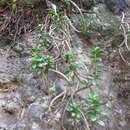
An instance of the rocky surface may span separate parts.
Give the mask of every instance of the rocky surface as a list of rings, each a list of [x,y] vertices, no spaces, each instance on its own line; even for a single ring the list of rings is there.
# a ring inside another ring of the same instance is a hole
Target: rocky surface
[[[61,119],[62,111],[60,107],[55,104],[56,110],[49,111],[48,106],[50,100],[50,96],[44,87],[45,87],[41,77],[34,73],[30,68],[29,62],[27,61],[28,57],[32,55],[31,47],[37,44],[36,40],[37,36],[31,33],[23,36],[23,40],[17,40],[17,41],[10,51],[8,51],[8,45],[6,45],[2,48],[0,48],[0,102],[0,129],[3,130],[61,130]],[[130,106],[129,101],[125,99],[125,102],[118,98],[117,84],[114,84],[112,80],[113,79],[112,75],[113,69],[111,66],[112,63],[108,64],[110,61],[104,60],[109,56],[107,55],[113,54],[112,49],[113,42],[109,40],[110,46],[107,45],[108,41],[107,41],[111,36],[119,31],[118,27],[120,24],[119,19],[114,17],[110,12],[106,12],[108,13],[104,13],[104,18],[100,17],[100,19],[94,14],[86,14],[86,22],[86,29],[83,35],[72,32],[72,37],[71,42],[73,46],[72,48],[77,54],[77,60],[79,60],[87,66],[86,70],[80,69],[77,71],[82,74],[87,76],[87,72],[91,71],[92,67],[90,48],[93,45],[104,45],[108,49],[104,49],[104,54],[105,58],[102,63],[103,67],[106,71],[101,74],[101,80],[98,81],[102,87],[100,88],[95,88],[95,91],[99,92],[102,97],[108,101],[105,107],[110,113],[106,116],[101,117],[105,121],[106,127],[104,128],[95,125],[95,130],[129,130],[129,120],[128,107]],[[52,85],[55,85],[58,93],[62,93],[66,88],[66,84],[65,80],[61,77],[54,73],[49,73],[48,79]],[[64,122],[63,122],[66,129],[71,130],[75,129],[75,125],[72,119],[65,116]],[[83,125],[81,126],[83,123],[77,120],[78,127],[77,130],[83,130],[85,129]],[[86,97],[86,90],[79,93],[79,97]],[[112,16],[110,20],[106,19],[106,17]],[[95,19],[93,23],[89,24],[92,19]],[[87,35],[91,36],[89,41]],[[106,39],[101,38],[103,34]],[[68,92],[66,96],[71,96]],[[110,33],[112,30],[112,34]],[[114,42],[117,43],[117,41]],[[75,88],[75,82],[74,85]]]
[[[127,5],[128,1],[122,0],[105,0],[105,2],[108,7],[113,13],[118,14],[126,10],[127,9]],[[126,4],[126,2],[127,2],[127,3]]]
[[[84,18],[83,18],[79,15],[74,15],[73,14],[72,19],[74,23],[74,25],[82,32],[78,34],[89,43],[92,44],[103,44],[107,43],[109,47],[109,43],[113,44],[118,42],[118,43],[122,41],[123,37],[121,33],[120,26],[120,17],[118,16],[113,15],[105,6],[104,4],[101,4],[99,5],[93,9],[93,12],[88,13],[84,13]]]
[[[49,98],[46,94],[41,87],[43,85],[40,78],[36,74],[31,71],[30,71],[27,60],[28,54],[26,56],[21,55],[22,51],[21,53],[17,53],[16,48],[18,42],[12,51],[11,50],[9,55],[8,60],[2,60],[5,67],[1,66],[1,85],[2,86],[4,87],[0,88],[4,91],[5,89],[4,85],[8,85],[8,87],[13,88],[12,84],[14,85],[15,83],[15,89],[11,89],[0,93],[0,122],[1,120],[0,126],[2,129],[9,130],[44,130],[42,129],[49,130],[61,130],[59,123],[58,123],[61,115],[60,111],[50,116],[48,112],[48,104]],[[102,85],[104,91],[102,91],[102,88],[100,89],[95,90],[99,92],[105,97],[108,96],[112,98],[112,101],[110,100],[107,105],[109,110],[111,114],[109,114],[106,120],[106,117],[101,117],[105,120],[106,124],[106,127],[105,129],[97,127],[96,130],[106,130],[106,128],[111,129],[120,130],[127,128],[127,121],[124,119],[126,118],[124,114],[125,110],[125,108],[124,110],[125,105],[120,106],[117,99],[115,98],[116,94],[109,93],[112,83],[111,76],[110,72],[107,72],[103,73],[101,82],[99,81]],[[73,34],[74,50],[78,52],[79,56],[76,58],[80,58],[86,65],[91,66],[91,61],[89,57],[87,57],[90,51],[86,49],[84,49],[84,46],[86,46],[78,36],[79,35]],[[56,89],[60,92],[62,92],[65,88],[66,86],[63,78],[56,78],[57,80],[56,86],[59,87]],[[69,124],[73,124],[73,120],[71,120],[65,119],[64,125],[66,126],[67,130],[75,128],[74,127],[74,126]],[[26,39],[22,42],[25,47],[24,43],[29,43],[27,42],[32,41],[32,34],[28,35],[28,37],[30,39]],[[86,91],[84,91],[78,96],[85,97],[86,95]],[[26,50],[30,50],[30,46],[29,49],[26,45]],[[50,80],[51,82],[51,78],[50,76]],[[80,128],[80,124],[79,122],[79,126]],[[81,128],[81,130],[83,129],[85,128]],[[83,70],[78,70],[81,71]],[[116,125],[118,124],[119,126]]]
[[[130,0],[125,0],[128,6],[130,7]]]

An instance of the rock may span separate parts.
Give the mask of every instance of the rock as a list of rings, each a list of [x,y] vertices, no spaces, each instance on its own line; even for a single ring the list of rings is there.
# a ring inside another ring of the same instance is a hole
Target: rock
[[[12,124],[8,126],[8,130],[29,130],[29,128],[27,124],[26,125],[27,121],[20,119],[18,120],[17,121],[15,124]]]
[[[23,47],[22,43],[17,43],[13,48],[14,51],[18,53],[21,53],[24,49],[24,45]]]
[[[130,0],[125,0],[126,4],[130,7]]]
[[[11,44],[12,42],[11,37],[9,36],[1,36],[0,34],[0,44],[1,42],[0,48],[3,48]],[[3,22],[1,21],[0,22],[2,22],[3,25]]]
[[[18,42],[13,48],[14,51],[22,57],[24,56],[25,57],[30,55],[32,50],[30,49],[32,48],[28,48],[26,44],[22,44],[21,42]]]
[[[29,121],[34,122],[39,122],[40,123],[41,122],[43,117],[44,117],[45,112],[46,112],[48,107],[47,104],[42,103],[44,104],[42,104],[34,103],[30,105],[28,109],[27,116]]]
[[[22,107],[22,102],[20,98],[20,95],[17,93],[13,93],[9,94],[6,98],[5,96],[5,101],[2,105],[3,110],[10,114],[18,114],[19,111]]]
[[[32,103],[38,99],[43,97],[45,94],[44,95],[43,91],[41,91],[38,87],[29,85],[25,85],[25,83],[19,90],[20,94],[21,92],[21,97],[23,101],[25,106]]]
[[[6,123],[2,122],[0,122],[0,130],[8,130],[7,127],[8,127]]]
[[[13,113],[13,114],[18,112],[20,109],[20,107],[17,103],[11,102],[9,103],[4,106],[3,105],[3,109],[7,112],[11,114]]]
[[[43,130],[40,126],[40,125],[34,122],[33,124],[32,122],[31,130]]]
[[[112,12],[116,14],[121,13],[121,12],[126,10],[127,6],[127,3],[126,5],[125,0],[105,0],[105,2],[108,7]]]
[[[18,91],[21,92],[21,96],[23,101],[25,105],[25,106],[34,102],[38,97],[40,93],[38,95],[37,90],[36,91],[34,87],[33,89],[29,87],[28,88],[24,87],[25,88],[22,88]],[[35,90],[35,91],[34,92],[34,90]]]
[[[80,15],[74,15],[72,16],[72,20],[74,24],[74,25],[82,32],[77,34],[82,35],[82,38],[86,40],[87,42],[88,43],[93,44],[97,44],[95,45],[102,43],[106,44],[110,42],[111,39],[111,43],[114,39],[115,40],[114,42],[120,38],[120,33],[119,35],[120,29],[119,30],[120,24],[120,19],[119,17],[114,15],[102,4],[100,4],[100,5],[94,8],[93,12],[96,12],[94,13],[84,13],[84,21],[82,21],[82,19]]]
[[[5,86],[3,85],[11,84],[11,83],[16,81],[16,78],[12,75],[5,73],[0,73],[0,87]]]
[[[15,77],[15,76],[12,75],[7,73],[0,73],[0,89],[2,90],[3,88],[3,91],[8,89],[9,90],[14,90],[19,87],[19,83]],[[4,71],[4,68],[3,69]]]

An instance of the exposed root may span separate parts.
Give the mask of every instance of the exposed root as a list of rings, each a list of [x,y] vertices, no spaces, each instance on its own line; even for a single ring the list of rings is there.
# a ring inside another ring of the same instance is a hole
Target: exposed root
[[[51,108],[56,100],[64,95],[65,92],[63,92],[61,93],[54,98],[53,99],[50,103],[48,109],[49,112],[51,113],[51,111],[52,113]]]
[[[128,33],[129,27],[129,23],[125,21],[125,13],[122,13],[121,26],[122,31],[123,33],[124,39],[120,45],[119,46],[119,54],[124,62],[129,65],[130,65],[129,61],[127,61],[127,60],[123,55],[121,51],[121,50],[124,46],[125,45],[129,53],[130,53],[130,48],[128,44],[128,35],[129,37]]]

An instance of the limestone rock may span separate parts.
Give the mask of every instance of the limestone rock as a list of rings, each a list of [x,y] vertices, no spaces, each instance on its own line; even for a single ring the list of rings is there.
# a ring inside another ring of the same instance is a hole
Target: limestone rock
[[[126,5],[125,0],[105,0],[105,2],[108,7],[112,12],[118,14],[116,13],[121,13],[121,12],[126,10],[127,6],[127,3]]]
[[[28,117],[29,121],[35,121],[33,122],[37,121],[35,122],[39,121],[38,122],[42,121],[42,119],[44,115],[44,114],[46,111],[48,106],[44,104],[38,104],[34,103],[30,105],[28,111]]]
[[[81,33],[78,33],[89,43],[93,43],[93,40],[97,41],[95,42],[107,41],[111,39],[113,41],[115,39],[114,35],[115,37],[116,35],[116,39],[120,39],[121,38],[121,34],[118,33],[121,31],[119,30],[120,24],[120,19],[119,17],[114,15],[102,4],[100,4],[100,5],[94,8],[93,13],[84,13],[84,21],[81,16],[82,15],[73,15],[72,18],[74,24]],[[118,35],[119,34],[119,37]]]
[[[4,73],[1,73],[0,76],[0,84],[7,84],[13,81],[15,81],[15,80],[14,76]]]
[[[16,88],[18,85],[16,80],[14,76],[6,73],[1,73],[0,76],[0,86],[1,90],[3,88],[8,88],[11,87],[9,88],[13,87]]]
[[[125,0],[127,5],[130,6],[130,0]]]

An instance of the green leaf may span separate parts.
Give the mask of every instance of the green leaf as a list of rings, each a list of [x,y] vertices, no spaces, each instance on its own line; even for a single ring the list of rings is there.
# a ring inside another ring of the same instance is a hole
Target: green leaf
[[[73,111],[75,110],[71,107],[70,106],[69,111]]]
[[[56,88],[52,87],[50,89],[49,87],[49,91],[52,93],[55,93],[56,92]]]
[[[29,59],[30,62],[35,62],[36,61],[36,57],[32,57],[30,58]]]
[[[105,127],[105,123],[101,120],[97,120],[97,122],[100,126]]]
[[[40,75],[42,74],[42,71],[39,71],[37,72],[39,76]]]
[[[110,113],[106,111],[102,111],[101,114],[104,115],[108,115]]]
[[[40,68],[44,66],[44,64],[43,63],[39,63],[38,66],[39,68],[40,66]]]
[[[102,109],[100,107],[98,107],[94,109],[97,111],[95,112],[101,114],[102,113]]]
[[[80,113],[77,113],[76,116],[76,118],[80,119],[81,117]]]
[[[101,48],[99,47],[95,47],[93,48],[92,49],[92,53],[97,55],[98,54],[102,53],[101,52]]]
[[[58,15],[57,12],[57,8],[55,4],[52,4],[52,7],[54,11],[54,15]]]
[[[71,71],[67,74],[71,77],[75,76],[74,75],[74,72],[72,71]]]
[[[72,117],[76,117],[76,113],[72,112],[71,115]]]
[[[97,116],[95,115],[91,115],[90,118],[92,121],[96,121],[97,120]]]
[[[39,37],[41,37],[43,35],[39,33],[38,36]]]
[[[33,69],[36,69],[37,67],[36,63],[35,65],[34,63],[32,66]]]
[[[15,10],[17,6],[16,7],[16,3],[13,3],[12,5],[12,9]]]

